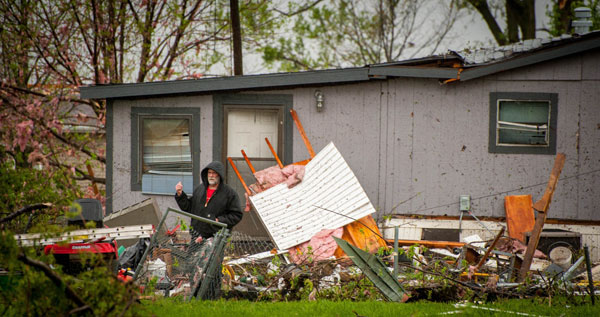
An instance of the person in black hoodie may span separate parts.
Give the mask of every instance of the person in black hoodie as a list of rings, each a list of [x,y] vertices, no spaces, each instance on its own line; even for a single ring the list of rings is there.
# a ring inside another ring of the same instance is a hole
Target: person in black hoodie
[[[227,224],[228,229],[232,229],[235,225],[239,223],[243,215],[238,196],[234,189],[224,183],[224,166],[221,162],[215,161],[207,165],[201,172],[202,183],[194,189],[192,198],[188,197],[183,190],[183,186],[180,181],[175,187],[176,192],[175,197],[178,206],[183,210],[199,216]],[[193,219],[191,221],[191,229],[192,241],[199,243],[204,239],[212,237],[221,228]]]

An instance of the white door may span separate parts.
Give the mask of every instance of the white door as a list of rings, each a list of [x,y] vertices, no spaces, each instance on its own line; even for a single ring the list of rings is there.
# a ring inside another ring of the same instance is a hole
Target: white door
[[[232,109],[228,111],[227,138],[227,155],[231,157],[241,157],[241,150],[244,150],[247,156],[251,158],[274,158],[265,140],[267,137],[277,153],[278,143],[279,114],[277,110],[241,109]]]
[[[282,149],[282,113],[280,108],[255,106],[250,107],[226,106],[225,111],[226,129],[224,158],[231,157],[247,185],[257,182],[241,153],[243,149],[257,172],[258,171],[277,164],[275,159],[265,140],[267,137],[282,162],[283,158],[280,149]],[[268,233],[254,210],[245,213],[242,220],[233,230],[255,237],[268,239]],[[239,196],[243,209],[245,205],[245,190],[229,163],[225,161],[227,168],[227,183],[235,189]]]

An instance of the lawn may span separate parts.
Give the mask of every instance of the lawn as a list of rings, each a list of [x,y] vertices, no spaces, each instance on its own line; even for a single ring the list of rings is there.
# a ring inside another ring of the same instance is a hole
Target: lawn
[[[162,299],[155,301],[145,301],[140,312],[146,315],[183,317],[188,316],[267,316],[271,317],[282,316],[288,317],[297,316],[421,316],[444,315],[469,316],[600,316],[600,302],[593,306],[589,303],[575,306],[567,305],[555,300],[554,306],[549,306],[546,300],[537,298],[532,300],[504,300],[486,304],[477,304],[469,303],[461,304],[447,303],[419,302],[406,304],[374,301],[353,302],[349,301],[307,301],[285,302],[253,302],[242,300],[199,301],[183,302],[176,299]]]

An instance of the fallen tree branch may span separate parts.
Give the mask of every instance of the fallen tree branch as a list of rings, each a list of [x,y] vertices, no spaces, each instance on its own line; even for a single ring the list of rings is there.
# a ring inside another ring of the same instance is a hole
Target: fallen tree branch
[[[0,223],[4,223],[9,221],[17,217],[22,214],[35,210],[44,209],[53,206],[51,203],[41,203],[39,204],[31,205],[24,207],[21,209],[12,213],[5,217],[1,219],[0,218]]]
[[[68,298],[72,299],[78,307],[75,311],[80,312],[89,310],[93,313],[92,308],[84,302],[82,298],[65,283],[60,276],[53,271],[47,264],[38,260],[32,259],[22,253],[16,258],[27,265],[31,266],[40,270],[56,285],[59,289],[63,287]]]
[[[439,273],[434,272],[421,269],[407,264],[399,263],[400,266],[402,266],[420,271],[424,273],[441,277],[455,283],[471,289],[479,293],[486,292],[486,289],[480,286],[469,284],[459,280],[444,275]],[[510,296],[521,297],[525,295],[511,292],[507,292],[498,290],[494,290],[495,294],[508,295]]]

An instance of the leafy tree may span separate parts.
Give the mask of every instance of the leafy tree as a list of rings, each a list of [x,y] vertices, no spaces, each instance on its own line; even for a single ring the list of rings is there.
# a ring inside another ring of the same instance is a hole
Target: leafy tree
[[[547,8],[547,14],[550,18],[550,27],[547,32],[554,36],[558,36],[562,34],[568,34],[572,32],[571,23],[574,19],[574,9],[580,7],[586,7],[590,8],[592,16],[591,20],[592,24],[591,30],[596,30],[600,29],[600,0],[563,0],[559,1],[553,2],[549,8]]]
[[[459,5],[463,7],[473,9],[479,13],[481,17],[486,23],[496,42],[500,45],[504,45],[517,42],[528,39],[536,38],[536,13],[534,0],[459,0]],[[592,19],[593,23],[592,30],[600,29],[600,1],[596,0],[553,0],[546,13],[550,18],[550,29],[541,28],[540,31],[545,31],[554,36],[569,33],[571,32],[570,24],[574,18],[574,8],[582,6],[586,6],[592,9]]]
[[[2,226],[2,230],[10,230],[21,233],[27,232],[30,228],[41,227],[53,222],[57,217],[65,212],[78,195],[82,195],[74,180],[60,170],[38,170],[5,163],[0,165],[0,218],[11,217],[10,221],[6,221]],[[38,210],[33,210],[16,214],[19,209],[32,204],[32,202],[47,203],[47,205],[40,206]]]
[[[96,315],[100,316],[113,315],[134,315],[140,313],[137,307],[136,295],[137,291],[133,284],[125,284],[117,280],[116,276],[110,272],[104,263],[97,257],[90,255],[86,257],[89,264],[88,268],[76,276],[72,276],[63,274],[60,265],[56,264],[51,256],[44,255],[34,248],[28,248],[18,247],[10,231],[0,231],[0,251],[3,255],[0,259],[0,267],[9,272],[2,275],[2,280],[0,284],[0,314],[10,316],[51,316],[75,314],[80,315]]]
[[[492,0],[467,0],[465,1],[460,1],[462,5],[470,8],[474,8],[481,16],[486,23],[496,42],[501,45],[517,42],[526,39],[531,39],[535,38],[536,27],[535,4],[535,0],[506,0],[502,1]],[[501,28],[502,23],[506,26],[504,30]]]
[[[113,0],[105,1],[83,0],[58,0],[22,1],[0,0],[0,80],[0,132],[4,151],[13,158],[21,153],[29,164],[41,163],[48,168],[70,170],[76,179],[104,183],[105,179],[93,176],[87,171],[86,164],[101,165],[106,163],[104,146],[101,135],[104,127],[105,102],[78,99],[78,89],[81,85],[152,81],[201,77],[214,65],[221,61],[223,54],[217,51],[218,46],[209,44],[227,40],[228,19],[222,5],[226,0],[199,1],[187,0]],[[85,127],[93,133],[76,133]],[[81,109],[89,109],[92,113],[87,113]]]
[[[395,61],[401,58],[412,57],[418,54],[429,54],[434,52],[446,37],[460,15],[460,7],[453,2],[427,2],[414,0],[390,1],[385,0],[369,1],[347,0],[336,0],[311,7],[294,17],[290,32],[293,36],[288,37],[282,36],[277,41],[265,40],[257,44],[265,62],[272,67],[287,71],[352,66]],[[294,4],[290,4],[291,11],[296,8]],[[435,16],[430,13],[435,12],[440,16]]]

